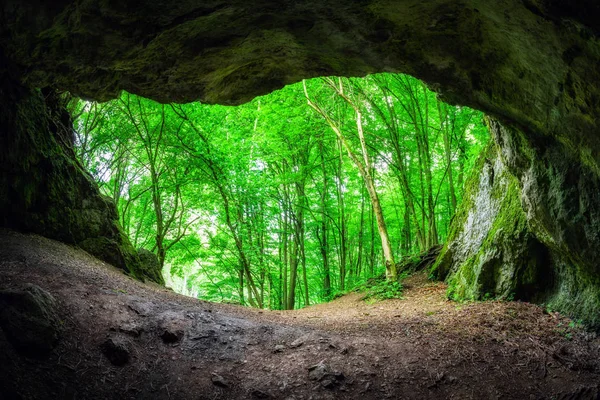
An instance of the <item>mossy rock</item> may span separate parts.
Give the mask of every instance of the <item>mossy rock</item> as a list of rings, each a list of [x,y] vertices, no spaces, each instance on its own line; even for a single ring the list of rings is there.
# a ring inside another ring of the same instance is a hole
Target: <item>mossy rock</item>
[[[464,201],[455,217],[449,238],[432,269],[432,275],[439,279],[445,279],[449,285],[448,296],[457,300],[477,300],[487,298],[517,298],[529,300],[534,298],[544,291],[544,271],[548,266],[548,255],[546,249],[529,230],[527,219],[520,202],[518,181],[508,172],[500,159],[496,145],[492,143],[483,153],[477,163],[476,172],[468,181]]]
[[[159,260],[156,254],[146,249],[141,248],[137,250],[140,261],[140,268],[144,276],[148,278],[152,281],[159,284],[163,285],[165,284]]]
[[[550,138],[529,139],[521,131],[507,128],[497,121],[488,120],[495,142],[480,156],[473,174],[467,182],[463,201],[453,220],[448,240],[430,272],[431,277],[446,281],[449,285],[448,296],[456,300],[478,300],[491,298],[518,299],[532,301],[564,313],[595,329],[600,329],[600,267],[598,263],[600,215],[589,210],[600,208],[600,189],[598,177],[583,163],[573,159],[569,152],[559,152],[560,145]]]
[[[27,232],[33,232],[49,238],[80,246],[93,255],[141,279],[144,275],[136,252],[118,223],[117,209],[110,199],[100,194],[98,186],[77,161],[72,148],[73,133],[70,117],[54,90],[30,90],[11,80],[3,79],[0,88],[0,179],[0,226]]]

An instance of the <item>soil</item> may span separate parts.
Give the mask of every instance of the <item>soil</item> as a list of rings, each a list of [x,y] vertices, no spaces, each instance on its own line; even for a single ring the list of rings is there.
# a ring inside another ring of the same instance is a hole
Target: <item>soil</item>
[[[428,281],[422,273],[406,280],[405,298],[366,303],[358,293],[349,294],[334,301],[294,311],[268,311],[206,302],[181,296],[159,286],[143,284],[78,249],[37,236],[0,230],[0,289],[19,289],[30,283],[40,286],[56,299],[62,327],[60,341],[47,357],[26,357],[16,352],[0,329],[0,399],[22,398],[101,399],[386,399],[600,399],[600,339],[563,316],[546,312],[539,306],[518,302],[496,302],[456,303],[445,299],[445,285]]]

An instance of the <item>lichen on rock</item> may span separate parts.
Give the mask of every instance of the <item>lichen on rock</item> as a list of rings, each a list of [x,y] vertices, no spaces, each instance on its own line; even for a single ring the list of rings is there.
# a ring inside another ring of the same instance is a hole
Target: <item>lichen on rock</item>
[[[432,269],[432,275],[440,279],[446,279],[449,285],[448,296],[458,300],[477,300],[487,298],[513,298],[530,299],[539,295],[541,278],[547,265],[547,255],[544,248],[530,231],[520,202],[518,182],[507,170],[500,159],[496,145],[492,143],[480,157],[475,168],[477,173],[469,179],[463,203],[452,224],[452,229],[447,242]]]

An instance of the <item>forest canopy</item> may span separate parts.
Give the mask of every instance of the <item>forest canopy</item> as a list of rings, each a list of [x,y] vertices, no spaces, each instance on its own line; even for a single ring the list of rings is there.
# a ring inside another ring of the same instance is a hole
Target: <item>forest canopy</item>
[[[76,154],[85,168],[93,175],[103,192],[117,203],[120,221],[135,247],[150,250],[158,256],[167,284],[180,293],[204,299],[275,309],[293,309],[327,300],[376,276],[387,275],[389,279],[397,279],[395,263],[445,241],[454,212],[462,198],[465,179],[489,137],[481,112],[443,103],[422,82],[402,74],[379,74],[361,78],[318,78],[291,85],[241,106],[233,107],[199,104],[161,104],[127,93],[112,102],[96,103],[73,98],[69,105],[76,133]]]

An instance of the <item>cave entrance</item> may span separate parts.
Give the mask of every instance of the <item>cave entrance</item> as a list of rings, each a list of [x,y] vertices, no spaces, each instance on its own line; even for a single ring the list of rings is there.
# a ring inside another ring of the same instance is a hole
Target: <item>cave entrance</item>
[[[199,104],[162,104],[127,93],[108,103],[95,103],[74,99],[69,102],[76,134],[75,153],[86,169],[91,172],[103,192],[117,204],[120,222],[135,247],[156,253],[167,284],[180,293],[209,300],[276,309],[291,309],[324,301],[384,274],[388,256],[395,265],[445,241],[450,223],[463,196],[465,181],[489,137],[482,114],[469,108],[446,105],[419,80],[401,74],[380,74],[359,78],[318,78],[294,84],[236,107]]]
[[[592,1],[580,0],[564,8],[555,1],[531,1],[507,0],[501,4],[471,0],[456,2],[437,0],[426,2],[264,2],[259,5],[236,1],[201,8],[194,2],[163,2],[144,6],[91,1],[39,4],[7,2],[0,12],[2,93],[0,97],[0,148],[4,149],[0,187],[9,188],[0,194],[1,225],[34,232],[80,246],[92,253],[139,276],[161,279],[139,265],[139,258],[122,233],[114,207],[101,196],[62,146],[61,111],[34,89],[51,86],[97,100],[113,100],[123,89],[165,102],[200,100],[210,103],[238,104],[304,78],[327,75],[360,76],[379,71],[407,72],[425,81],[450,103],[472,106],[493,117],[491,132],[507,173],[515,179],[513,200],[519,198],[532,235],[550,250],[551,263],[543,273],[556,278],[547,302],[598,327],[600,301],[600,238],[597,233],[600,225],[600,137],[598,133],[600,86],[600,43],[598,39],[598,5]],[[493,239],[482,244],[502,252],[480,252],[484,254],[508,254],[522,238],[512,238],[501,249]],[[493,266],[506,264],[493,259],[485,276],[510,277]],[[473,275],[466,273],[456,286],[463,288]]]

